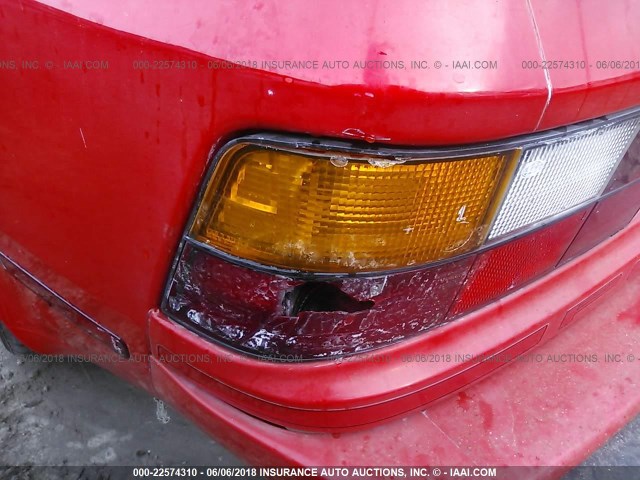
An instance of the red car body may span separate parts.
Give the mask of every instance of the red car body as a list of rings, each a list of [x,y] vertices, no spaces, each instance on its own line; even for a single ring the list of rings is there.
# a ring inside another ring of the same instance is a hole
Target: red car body
[[[256,132],[286,132],[407,147],[474,144],[541,132],[640,106],[640,3],[629,0],[613,3],[534,0],[487,2],[404,1],[328,2],[223,1],[25,1],[0,1],[0,106],[0,262],[0,318],[20,341],[39,353],[89,356],[94,362],[171,403],[237,453],[255,465],[555,465],[561,469],[531,471],[531,476],[555,476],[584,458],[640,410],[640,364],[632,361],[604,362],[605,354],[638,355],[640,306],[640,216],[589,251],[514,292],[447,325],[376,351],[388,357],[384,363],[351,360],[287,363],[259,361],[210,342],[168,318],[160,309],[167,278],[211,157],[230,139]],[[373,62],[394,58],[427,61],[425,69],[294,68],[282,60],[311,59],[321,63],[356,58]],[[565,354],[599,355],[600,362],[515,362],[485,378],[502,364],[472,360],[496,354],[516,355],[530,351],[546,357]],[[244,279],[247,298],[262,275],[231,263],[221,264],[226,276]],[[464,352],[473,359],[463,364],[433,362],[408,364],[402,359],[426,353],[436,357]],[[527,62],[583,61],[586,68],[527,68]],[[196,61],[211,68],[193,70],[160,68],[164,61]],[[640,200],[637,184],[606,216]],[[174,354],[175,361],[160,360],[162,350]],[[482,68],[474,62],[497,62],[497,68]],[[597,67],[614,58],[619,68]],[[452,68],[456,62],[470,62],[470,68]],[[134,68],[139,61],[159,68]],[[198,362],[199,354],[217,361]]]

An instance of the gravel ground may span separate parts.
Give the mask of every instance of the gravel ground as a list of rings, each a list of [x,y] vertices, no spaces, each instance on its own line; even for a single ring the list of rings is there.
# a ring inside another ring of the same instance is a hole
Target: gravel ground
[[[217,465],[221,466],[242,465],[241,461],[203,433],[177,413],[143,391],[131,386],[108,372],[90,364],[77,362],[51,363],[19,360],[8,353],[0,343],[0,465],[92,465],[103,466],[126,465],[146,466],[167,465]],[[606,445],[585,462],[586,466],[640,465],[640,416],[620,432]],[[579,480],[628,478],[629,472],[584,469],[568,473],[566,480]],[[114,478],[113,474],[102,478]]]

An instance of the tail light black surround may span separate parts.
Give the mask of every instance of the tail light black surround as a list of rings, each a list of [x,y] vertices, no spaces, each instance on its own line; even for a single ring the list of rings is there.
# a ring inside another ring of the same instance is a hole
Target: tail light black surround
[[[640,111],[634,110],[560,129],[498,143],[459,148],[424,150],[361,147],[347,142],[310,139],[275,134],[246,136],[230,142],[217,153],[184,237],[161,305],[166,315],[210,340],[258,357],[300,360],[319,360],[371,350],[432,329],[484,305],[540,277],[623,228],[640,208]]]

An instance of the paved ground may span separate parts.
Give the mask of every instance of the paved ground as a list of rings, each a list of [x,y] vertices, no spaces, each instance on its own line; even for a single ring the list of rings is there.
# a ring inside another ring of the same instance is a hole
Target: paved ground
[[[18,360],[7,352],[0,343],[0,465],[239,465],[243,463],[204,434],[174,411],[160,404],[146,393],[127,384],[104,370],[87,363],[48,363]],[[640,419],[635,420],[587,461],[585,465],[640,465]],[[601,471],[585,471],[569,473],[568,480],[578,480],[626,478],[617,476],[620,472]]]
[[[157,402],[145,392],[129,385],[108,372],[88,363],[47,363],[17,360],[0,345],[0,465],[197,465],[236,465],[242,463],[177,413]]]

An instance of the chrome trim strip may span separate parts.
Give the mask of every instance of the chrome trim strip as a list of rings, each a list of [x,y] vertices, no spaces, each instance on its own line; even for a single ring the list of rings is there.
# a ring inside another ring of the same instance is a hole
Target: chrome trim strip
[[[82,328],[90,335],[108,346],[123,359],[128,359],[130,356],[128,348],[125,342],[118,336],[83,312],[22,267],[0,251],[0,265],[17,280],[39,297],[59,308],[66,318]]]

